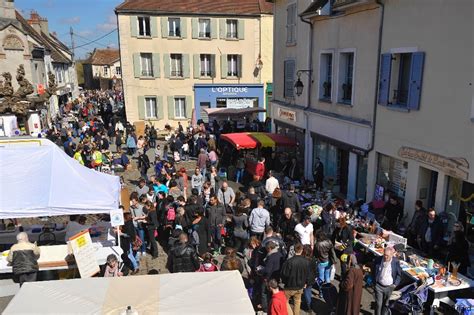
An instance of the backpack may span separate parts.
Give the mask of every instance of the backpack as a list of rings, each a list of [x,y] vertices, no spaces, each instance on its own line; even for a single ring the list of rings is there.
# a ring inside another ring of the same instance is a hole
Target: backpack
[[[167,220],[170,221],[174,221],[176,217],[176,213],[174,208],[173,207],[169,207],[171,208],[168,208],[167,215]]]

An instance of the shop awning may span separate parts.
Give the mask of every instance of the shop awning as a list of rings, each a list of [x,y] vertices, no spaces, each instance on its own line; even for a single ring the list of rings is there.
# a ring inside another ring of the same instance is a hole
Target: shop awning
[[[235,116],[240,115],[240,116],[245,115],[254,114],[252,113],[266,112],[266,110],[262,108],[239,108],[241,109],[233,108],[205,108],[204,111],[210,116]]]
[[[271,133],[255,132],[245,132],[241,133],[237,133],[223,134],[219,138],[230,143],[238,150],[245,149],[253,149],[259,147],[272,147],[285,146],[290,147],[298,145],[294,140],[283,135],[275,134]]]

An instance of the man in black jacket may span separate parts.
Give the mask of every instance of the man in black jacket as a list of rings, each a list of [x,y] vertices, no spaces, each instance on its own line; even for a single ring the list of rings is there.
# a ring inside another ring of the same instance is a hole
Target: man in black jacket
[[[294,212],[299,212],[301,211],[301,207],[300,202],[298,198],[298,196],[295,192],[295,185],[291,184],[288,191],[283,193],[281,199],[281,209],[289,208]]]
[[[188,236],[184,232],[179,235],[179,242],[171,251],[168,257],[167,266],[168,270],[172,273],[185,272],[194,272],[199,269],[200,265],[198,256],[194,247],[188,244]]]
[[[264,264],[261,268],[257,268],[257,272],[262,276],[262,287],[261,285],[262,293],[261,303],[263,312],[267,312],[268,307],[268,303],[270,299],[270,293],[267,288],[267,284],[270,279],[280,279],[280,272],[283,256],[280,251],[275,242],[269,241],[265,247],[267,254],[264,260]]]
[[[431,208],[428,211],[428,213],[421,222],[421,224],[418,228],[418,242],[420,245],[422,250],[428,254],[432,256],[441,244],[443,237],[443,226],[441,221],[437,215],[435,209]]]
[[[293,296],[294,302],[293,313],[296,315],[300,314],[301,299],[305,285],[311,285],[314,281],[311,276],[311,269],[312,271],[310,260],[302,256],[303,246],[301,243],[297,243],[294,248],[295,252],[295,256],[287,260],[283,265],[280,273],[282,280],[285,285],[284,290],[287,301]]]
[[[220,204],[218,199],[216,195],[212,195],[209,201],[209,205],[206,209],[206,216],[208,219],[211,231],[212,239],[212,244],[214,248],[219,248],[221,244],[222,237],[221,230],[225,223],[226,219],[226,211],[224,205]]]
[[[38,263],[37,261],[40,256],[40,249],[36,245],[29,242],[28,235],[24,232],[20,232],[17,236],[18,243],[12,246],[10,250],[9,254],[7,258],[8,262],[12,264],[12,269],[14,275],[19,277],[20,287],[25,282],[29,282],[36,281],[38,269]]]

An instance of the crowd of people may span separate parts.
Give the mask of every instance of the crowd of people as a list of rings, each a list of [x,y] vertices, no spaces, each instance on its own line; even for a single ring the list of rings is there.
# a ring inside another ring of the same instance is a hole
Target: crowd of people
[[[353,249],[354,235],[352,227],[346,223],[344,212],[333,202],[326,203],[320,216],[302,206],[293,181],[304,182],[294,155],[262,150],[253,175],[247,171],[245,157],[228,146],[220,146],[220,134],[234,130],[231,123],[225,123],[222,127],[216,122],[183,127],[180,123],[174,131],[167,127],[166,142],[158,141],[158,130],[151,126],[146,127],[143,135],[137,136],[134,126],[124,121],[114,108],[123,102],[121,93],[86,91],[79,100],[62,108],[60,118],[54,128],[47,132],[47,137],[62,146],[66,153],[83,165],[101,171],[107,165],[112,165],[114,170],[129,170],[135,158],[140,177],[130,196],[130,205],[123,205],[125,223],[120,229],[123,267],[119,269],[116,257],[109,257],[103,275],[116,276],[139,273],[142,258],[151,255],[151,260],[160,256],[159,247],[168,253],[166,268],[172,273],[183,272],[216,272],[220,270],[237,270],[241,273],[256,311],[262,311],[271,314],[299,314],[301,307],[311,313],[313,297],[316,293],[325,301],[329,310],[338,314],[359,314],[365,275],[368,269],[360,264]],[[371,264],[375,287],[376,314],[386,314],[391,291],[400,283],[401,269],[394,249],[387,246],[383,256]],[[417,201],[415,214],[407,230],[410,243],[431,253],[437,249],[440,234],[439,220],[434,209],[425,210],[422,204]],[[453,237],[449,244],[451,259],[460,260],[467,269],[469,262],[462,226],[457,223]],[[383,206],[384,227],[391,230],[397,227],[403,216],[403,210],[393,195]],[[314,169],[315,188],[322,191],[324,184],[324,165],[317,158]],[[264,131],[266,124],[257,122],[249,123],[246,128]],[[337,265],[340,271],[339,290],[333,285]],[[343,249],[334,247],[336,242],[343,245]],[[115,153],[110,147],[115,144]]]

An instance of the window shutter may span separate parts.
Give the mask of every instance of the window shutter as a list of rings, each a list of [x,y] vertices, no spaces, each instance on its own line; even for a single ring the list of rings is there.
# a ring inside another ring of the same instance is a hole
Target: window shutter
[[[225,39],[226,37],[226,19],[219,19],[219,34],[220,39]]]
[[[242,64],[243,60],[242,59],[242,55],[237,55],[237,77],[241,78],[243,76],[242,73],[242,68],[243,70]]]
[[[242,40],[245,38],[245,20],[241,19],[239,19],[237,23],[238,31],[237,29],[237,34],[239,39]]]
[[[150,27],[151,37],[155,37],[154,38],[158,37],[157,21],[157,17],[153,16],[150,16]]]
[[[217,31],[218,33],[217,26],[217,19],[213,18],[211,18],[211,37],[212,39],[216,39],[217,37]]]
[[[190,69],[189,58],[189,54],[184,54],[182,55],[183,71],[183,77],[186,78],[190,78]]]
[[[174,119],[175,115],[175,107],[174,98],[173,96],[169,96],[167,97],[168,105],[168,119]]]
[[[181,38],[185,39],[186,37],[187,39],[187,18],[180,18],[181,35]]]
[[[192,101],[192,97],[190,96],[186,96],[185,99],[185,109],[186,113],[185,114],[187,119],[191,119],[192,117],[192,112],[194,105]]]
[[[141,71],[140,58],[140,54],[138,53],[134,53],[133,56],[133,60],[134,76],[137,78],[141,77]]]
[[[161,32],[162,38],[167,38],[168,36],[168,18],[166,17],[161,17]]]
[[[164,110],[163,97],[161,96],[156,96],[157,115],[157,116],[159,120],[165,119],[164,118]]]
[[[192,18],[192,37],[193,39],[197,39],[198,37],[199,30],[198,19],[196,18]]]
[[[389,52],[388,54],[382,54],[380,68],[379,88],[378,103],[381,105],[387,106],[389,102],[390,85],[390,81],[392,61],[392,56]]]
[[[194,54],[193,57],[193,77],[196,79],[200,78],[200,55],[198,54]]]
[[[130,20],[131,36],[133,37],[137,37],[138,35],[138,17],[136,16],[132,16],[131,15]]]
[[[221,57],[221,78],[227,78],[228,67],[227,58],[227,54],[222,54]]]
[[[410,74],[410,80],[408,93],[407,108],[414,110],[419,110],[420,104],[421,92],[424,62],[425,52],[417,52],[412,54]]]
[[[295,65],[295,61],[293,60],[286,60],[284,64],[284,97],[286,98],[290,98],[294,97],[294,89]]]
[[[138,115],[140,120],[144,120],[145,118],[145,100],[144,96],[138,96],[138,105],[137,103],[138,111]]]
[[[170,54],[163,54],[164,68],[164,77],[166,78],[170,78]]]
[[[156,53],[153,53],[152,60],[153,72],[153,76],[156,78],[160,78],[161,74],[160,73],[160,54]]]
[[[211,77],[214,78],[216,77],[216,64],[215,55],[213,54],[212,53],[210,62],[211,72]]]

